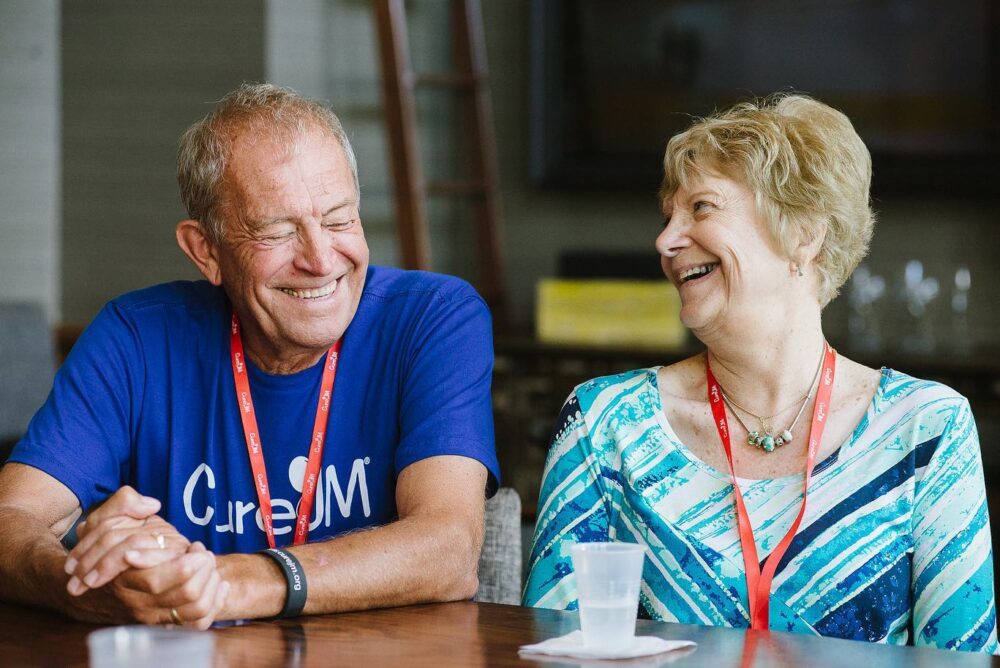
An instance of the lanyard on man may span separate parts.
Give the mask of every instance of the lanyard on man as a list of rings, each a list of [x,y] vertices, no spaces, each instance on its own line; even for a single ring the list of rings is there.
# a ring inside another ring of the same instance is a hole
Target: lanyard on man
[[[238,317],[234,310],[232,317],[230,344],[233,374],[242,423],[260,508],[262,521],[270,549],[275,547],[271,499],[259,430],[251,394]],[[292,545],[300,545],[306,542],[309,530],[309,519],[314,501],[325,442],[327,424],[342,338],[337,340],[329,350],[326,357],[317,405],[312,438],[309,445],[308,460],[304,476],[293,541]]]

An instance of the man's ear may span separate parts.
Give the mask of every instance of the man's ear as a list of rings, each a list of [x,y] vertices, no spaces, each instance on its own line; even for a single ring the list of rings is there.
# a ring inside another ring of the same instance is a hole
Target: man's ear
[[[189,219],[179,222],[176,228],[176,237],[179,247],[195,265],[208,281],[217,286],[221,285],[222,280],[221,270],[218,259],[218,248],[207,236],[199,221]]]

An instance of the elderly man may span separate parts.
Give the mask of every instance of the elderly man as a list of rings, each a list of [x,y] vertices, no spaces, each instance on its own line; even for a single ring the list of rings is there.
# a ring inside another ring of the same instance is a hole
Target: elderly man
[[[110,302],[84,332],[55,380],[53,390],[0,474],[0,594],[7,600],[53,608],[79,619],[104,622],[185,623],[202,629],[217,619],[306,614],[472,597],[477,587],[476,568],[483,530],[484,496],[498,484],[490,399],[492,345],[489,312],[476,292],[459,279],[371,266],[359,214],[359,188],[353,151],[337,118],[329,110],[286,89],[265,85],[242,85],[184,134],[178,155],[178,181],[190,218],[177,226],[177,243],[207,280],[164,284],[125,295]],[[69,554],[60,539],[87,512],[76,547]]]

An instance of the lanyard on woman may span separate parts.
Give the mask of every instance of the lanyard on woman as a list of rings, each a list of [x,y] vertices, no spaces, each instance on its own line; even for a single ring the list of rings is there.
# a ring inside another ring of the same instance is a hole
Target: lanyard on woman
[[[740,540],[745,567],[752,629],[765,630],[769,628],[769,604],[772,579],[781,560],[787,551],[797,531],[805,512],[809,482],[828,415],[835,371],[836,351],[827,343],[825,347],[824,358],[810,430],[802,503],[798,514],[788,532],[768,557],[767,563],[762,572],[751,524],[736,477],[732,454],[730,434],[721,389],[712,373],[706,357],[706,369],[708,396],[716,426],[726,454],[732,476]]]
[[[274,535],[272,506],[261,442],[251,395],[238,317],[233,311],[230,343],[233,373],[242,423],[260,508],[261,516],[269,547],[276,547]],[[293,541],[293,545],[305,544],[309,530],[309,516],[312,510],[325,442],[326,429],[342,338],[338,339],[329,350],[325,362],[315,419],[312,439],[309,446],[308,462],[304,476]]]

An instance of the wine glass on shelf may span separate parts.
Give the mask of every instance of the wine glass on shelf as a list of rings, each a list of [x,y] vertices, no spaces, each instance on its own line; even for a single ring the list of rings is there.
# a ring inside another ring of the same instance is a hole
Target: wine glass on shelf
[[[933,351],[936,346],[933,324],[928,311],[929,304],[939,295],[939,284],[936,278],[924,276],[923,264],[918,260],[911,260],[905,265],[902,296],[910,317],[902,341],[902,350],[912,353],[928,353]]]
[[[950,346],[954,352],[966,354],[972,349],[968,323],[968,298],[971,287],[971,272],[966,266],[959,266],[955,272],[951,298],[951,335]]]
[[[881,276],[873,275],[867,265],[861,265],[853,274],[850,283],[848,299],[849,303],[848,330],[850,346],[852,350],[863,352],[874,352],[882,349],[882,338],[878,312],[873,306],[885,294],[885,281]]]

